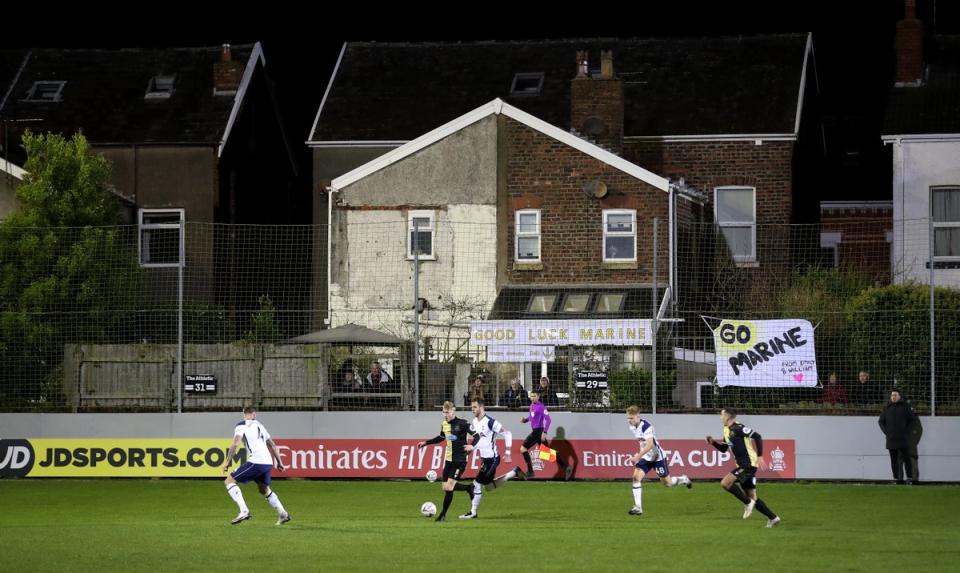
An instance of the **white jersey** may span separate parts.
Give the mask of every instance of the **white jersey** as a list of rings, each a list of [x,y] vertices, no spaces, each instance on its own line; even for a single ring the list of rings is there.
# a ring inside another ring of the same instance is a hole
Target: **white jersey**
[[[503,434],[508,450],[512,445],[512,435],[504,429],[500,422],[485,415],[479,419],[475,418],[471,423],[471,432],[477,435],[478,439],[473,444],[475,449],[478,449],[482,458],[491,458],[499,456],[499,452],[496,441],[499,434]]]
[[[636,427],[628,423],[630,429],[639,442],[640,449],[646,447],[648,441],[652,441],[654,445],[641,459],[649,461],[657,461],[666,457],[656,437],[653,425],[648,421],[641,419],[640,424]]]
[[[235,436],[242,436],[243,444],[247,451],[247,462],[255,464],[266,464],[273,465],[273,460],[266,441],[272,438],[264,426],[256,420],[245,420],[238,423],[235,427]]]

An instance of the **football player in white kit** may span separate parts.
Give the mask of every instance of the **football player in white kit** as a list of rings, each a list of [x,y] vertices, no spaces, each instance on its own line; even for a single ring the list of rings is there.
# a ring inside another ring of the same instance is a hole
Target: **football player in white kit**
[[[667,487],[672,487],[678,485],[684,485],[688,488],[692,488],[692,482],[685,474],[678,477],[670,476],[664,453],[656,437],[653,425],[648,421],[641,418],[639,408],[631,405],[626,411],[629,427],[639,443],[640,450],[630,458],[630,462],[636,465],[633,474],[633,494],[635,505],[627,512],[631,515],[642,515],[642,481],[648,471],[655,468],[662,483]]]
[[[470,431],[474,438],[473,445],[465,446],[466,451],[479,450],[482,464],[473,483],[474,493],[471,502],[471,511],[459,517],[463,519],[476,519],[478,515],[477,510],[481,500],[483,489],[491,491],[513,478],[525,476],[519,466],[499,477],[494,479],[496,470],[500,462],[500,456],[496,441],[499,434],[504,436],[505,448],[504,457],[507,462],[511,462],[512,434],[503,427],[501,423],[485,414],[485,402],[481,399],[474,399],[471,405],[472,411],[475,417],[471,423]]]
[[[284,508],[277,495],[271,488],[271,474],[275,460],[278,471],[282,472],[286,469],[281,461],[279,452],[269,433],[263,425],[256,420],[256,409],[248,405],[243,411],[244,419],[235,426],[234,438],[229,450],[223,470],[225,472],[229,469],[235,452],[242,442],[247,452],[247,460],[227,477],[224,482],[228,493],[239,507],[239,514],[230,523],[235,525],[251,517],[238,483],[255,481],[261,494],[278,513],[277,525],[282,525],[291,520],[291,516]]]

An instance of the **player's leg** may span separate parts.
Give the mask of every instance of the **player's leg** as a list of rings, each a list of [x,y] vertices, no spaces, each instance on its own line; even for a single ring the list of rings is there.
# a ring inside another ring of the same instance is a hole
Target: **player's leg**
[[[258,489],[270,506],[276,510],[278,515],[277,525],[282,525],[292,519],[289,514],[285,509],[277,494],[273,491],[271,486],[272,482],[272,476],[269,470],[257,479]]]
[[[250,518],[250,513],[242,494],[239,484],[245,482],[252,474],[254,469],[252,464],[248,462],[243,464],[225,478],[224,482],[228,495],[234,500],[238,507],[240,513],[231,522],[231,524],[236,524]]]
[[[627,512],[631,515],[642,515],[642,482],[647,470],[644,460],[641,460],[635,467],[633,472],[632,487],[634,506]]]
[[[515,478],[525,479],[527,477],[519,466],[515,466],[513,469],[494,479],[489,483],[484,486],[487,491],[491,491],[503,485],[508,481]]]
[[[468,485],[457,483],[459,478],[465,465],[452,462],[446,462],[444,466],[443,475],[444,481],[442,484],[442,489],[445,493],[441,512],[436,519],[436,521],[444,521],[446,514],[453,499],[453,492],[457,490],[465,489],[469,491],[471,490]]]
[[[737,468],[737,484],[745,493],[749,501],[745,506],[742,518],[747,519],[752,513],[757,504],[755,469],[753,470],[741,468]]]
[[[899,451],[901,461],[903,466],[905,482],[909,484],[912,483],[913,472],[911,455],[908,448],[901,448]]]
[[[892,473],[896,483],[901,484],[903,483],[902,470],[902,465],[899,458],[900,456],[900,451],[896,449],[889,449],[888,451],[890,456]]]
[[[540,443],[540,436],[543,431],[534,430],[526,437],[520,448],[521,453],[527,466],[527,472],[526,477],[534,477],[534,471],[532,465],[532,460],[529,451],[531,448]]]
[[[482,464],[477,476],[473,483],[473,497],[471,501],[471,511],[459,517],[462,519],[473,519],[477,517],[478,510],[482,497],[484,486],[493,481],[496,469],[499,463],[499,456],[492,458],[483,458]]]
[[[692,483],[686,475],[674,476],[669,476],[669,469],[665,459],[657,460],[655,467],[661,483],[666,487],[670,488],[679,485],[686,485],[688,489],[692,487]]]
[[[754,504],[756,509],[761,513],[768,518],[766,527],[772,527],[779,523],[780,519],[765,503],[762,499],[758,498],[757,494],[755,477],[752,477],[752,483],[750,484],[744,483],[744,487]]]
[[[739,500],[745,505],[750,505],[752,500],[749,498],[741,488],[737,481],[737,476],[734,472],[739,472],[740,468],[738,468],[733,472],[726,474],[721,481],[721,486]]]

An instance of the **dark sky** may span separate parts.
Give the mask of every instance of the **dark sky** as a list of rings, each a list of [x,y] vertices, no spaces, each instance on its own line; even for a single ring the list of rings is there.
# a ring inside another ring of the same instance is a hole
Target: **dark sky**
[[[289,132],[295,143],[305,141],[343,40],[410,41],[438,41],[591,37],[701,36],[813,31],[818,75],[825,113],[840,125],[833,130],[846,147],[864,147],[859,164],[837,169],[848,172],[842,178],[884,186],[889,161],[879,141],[880,121],[892,70],[894,24],[902,15],[903,0],[718,0],[707,2],[641,0],[626,7],[610,2],[582,2],[561,6],[558,2],[446,3],[430,7],[405,3],[385,7],[366,2],[333,7],[315,2],[295,9],[267,4],[203,3],[208,13],[198,13],[200,3],[119,4],[114,10],[84,6],[74,14],[56,8],[57,20],[48,20],[49,5],[4,7],[7,22],[22,22],[24,26],[3,26],[3,47],[134,47],[212,45],[261,41],[283,105]],[[960,34],[960,0],[918,0],[918,14],[931,32]]]

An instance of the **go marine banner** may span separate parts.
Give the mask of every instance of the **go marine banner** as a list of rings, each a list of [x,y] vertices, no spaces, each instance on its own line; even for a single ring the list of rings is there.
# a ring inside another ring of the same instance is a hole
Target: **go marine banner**
[[[222,469],[231,440],[218,439],[0,439],[0,477],[224,477]],[[445,444],[433,445],[418,450],[416,439],[281,439],[276,441],[283,463],[289,468],[284,472],[274,471],[274,477],[337,478],[421,478],[431,469],[440,472],[444,466]],[[561,462],[574,468],[573,477],[581,479],[625,479],[633,475],[629,457],[639,450],[636,439],[611,440],[552,440],[549,445],[556,450],[557,462],[540,460],[536,447],[531,451],[538,478],[563,477]],[[686,474],[693,478],[720,478],[735,467],[730,453],[721,453],[701,440],[662,440],[670,474]],[[768,468],[757,473],[761,479],[793,479],[795,475],[795,444],[793,440],[766,439],[764,443]],[[516,465],[523,465],[519,440],[514,440],[511,462],[501,461],[499,473],[504,473]],[[480,458],[474,454],[468,460],[466,477],[471,478],[480,467]],[[245,460],[246,453],[242,450],[234,456],[232,469]]]

